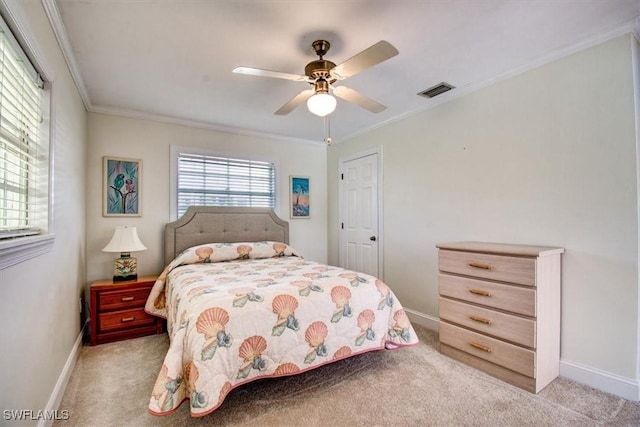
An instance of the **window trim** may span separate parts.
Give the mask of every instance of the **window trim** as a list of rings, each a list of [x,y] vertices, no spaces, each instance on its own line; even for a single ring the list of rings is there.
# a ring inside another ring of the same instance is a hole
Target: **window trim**
[[[43,126],[48,134],[49,141],[48,154],[48,170],[47,231],[38,235],[21,237],[0,241],[0,270],[46,253],[51,251],[55,242],[54,223],[54,157],[55,135],[55,103],[54,76],[53,69],[45,60],[38,46],[33,32],[30,28],[19,3],[14,3],[7,0],[0,0],[0,12],[15,38],[19,41],[24,52],[45,81],[45,89],[50,93],[47,107],[49,111],[48,122]]]
[[[275,170],[275,191],[274,210],[280,217],[278,208],[280,199],[279,194],[279,168],[277,160],[269,156],[252,155],[246,154],[230,153],[194,147],[170,145],[170,183],[169,187],[170,191],[170,221],[174,221],[178,219],[177,215],[178,209],[178,158],[181,153],[187,154],[202,155],[218,157],[231,158],[243,160],[262,161],[273,163]]]
[[[0,270],[27,260],[44,254],[51,251],[55,238],[54,234],[41,234],[43,235],[21,237],[0,243]]]

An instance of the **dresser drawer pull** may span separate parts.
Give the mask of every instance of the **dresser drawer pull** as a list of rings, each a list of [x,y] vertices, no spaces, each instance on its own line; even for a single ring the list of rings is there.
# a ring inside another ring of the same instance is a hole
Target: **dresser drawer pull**
[[[129,317],[123,318],[121,320],[122,323],[130,322],[135,320],[135,317],[133,316]]]
[[[487,270],[492,270],[492,266],[487,264],[480,263],[474,262],[472,262],[467,265],[470,267]]]
[[[473,294],[483,296],[490,297],[491,295],[491,293],[487,291],[475,289],[469,289],[469,292]]]
[[[133,301],[134,299],[133,295],[128,297],[122,297],[121,300],[122,302]]]
[[[489,353],[491,352],[491,348],[488,347],[481,344],[476,343],[472,342],[469,342],[469,345],[473,347],[482,351],[489,352]]]
[[[474,321],[488,325],[492,325],[492,321],[488,319],[471,315],[469,318],[470,319]]]

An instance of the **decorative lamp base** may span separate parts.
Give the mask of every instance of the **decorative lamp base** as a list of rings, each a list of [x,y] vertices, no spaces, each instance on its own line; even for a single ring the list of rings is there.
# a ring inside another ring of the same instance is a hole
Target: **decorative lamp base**
[[[118,282],[133,281],[137,280],[138,277],[137,274],[136,275],[120,276],[114,275],[113,278],[113,282]]]
[[[130,257],[129,253],[122,253],[120,258],[116,259],[114,262],[114,271],[113,282],[119,282],[126,281],[137,280],[137,259],[133,257]]]

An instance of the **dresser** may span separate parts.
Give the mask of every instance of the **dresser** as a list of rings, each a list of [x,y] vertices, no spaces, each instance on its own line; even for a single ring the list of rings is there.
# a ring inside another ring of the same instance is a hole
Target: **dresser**
[[[123,282],[115,282],[111,279],[99,280],[92,282],[90,290],[90,305],[91,309],[90,330],[90,341],[91,345],[99,344],[159,333],[163,332],[164,326],[163,319],[149,314],[144,311],[144,306],[157,276],[143,276],[135,280]]]
[[[537,393],[559,375],[560,331],[561,255],[565,249],[556,247],[516,245],[473,242],[438,243],[439,288],[440,352],[444,354],[530,392]]]

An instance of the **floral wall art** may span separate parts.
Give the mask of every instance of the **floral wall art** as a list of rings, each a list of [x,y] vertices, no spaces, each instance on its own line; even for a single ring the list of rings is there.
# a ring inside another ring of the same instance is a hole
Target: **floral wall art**
[[[111,157],[104,156],[103,161],[103,216],[141,216],[141,183],[142,161],[137,159],[131,159]]]

